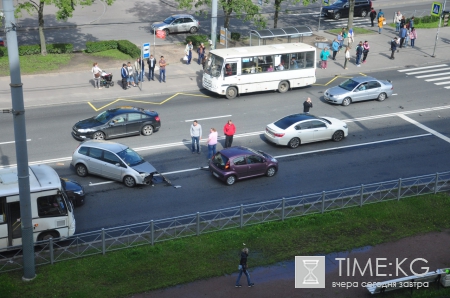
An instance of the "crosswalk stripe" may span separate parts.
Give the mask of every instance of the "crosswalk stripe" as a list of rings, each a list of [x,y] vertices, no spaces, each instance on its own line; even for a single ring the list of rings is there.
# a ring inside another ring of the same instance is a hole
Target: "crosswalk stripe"
[[[447,64],[443,64],[439,65],[429,66],[416,68],[406,69],[398,70],[398,72],[405,72],[419,70],[424,69],[435,68],[439,67],[448,66]]]
[[[433,79],[429,79],[425,80],[425,81],[429,82],[441,80],[448,79],[450,79],[450,76],[448,76],[446,77],[437,78]]]
[[[439,85],[450,84],[450,81],[446,81],[448,82],[444,82],[434,83],[435,85]]]
[[[435,76],[446,75],[450,74],[450,72],[445,72],[447,73],[442,73],[432,74],[428,75],[416,76],[416,78],[420,78],[431,77]]]
[[[417,74],[426,73],[435,72],[445,70],[450,70],[450,67],[445,67],[447,68],[442,68],[429,70],[415,71],[417,72],[405,73],[408,75],[413,75]]]
[[[450,89],[450,86],[446,87],[443,88]]]

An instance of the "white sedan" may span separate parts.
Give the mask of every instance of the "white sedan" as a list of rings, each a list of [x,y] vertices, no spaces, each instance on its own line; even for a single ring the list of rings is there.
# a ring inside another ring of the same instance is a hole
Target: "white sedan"
[[[348,128],[346,123],[337,119],[329,117],[318,117],[308,114],[303,113],[299,114],[295,114],[284,117],[271,124],[267,125],[265,132],[265,138],[274,144],[288,146],[291,148],[296,148],[301,144],[325,140],[332,140],[336,142],[340,141],[348,135]]]

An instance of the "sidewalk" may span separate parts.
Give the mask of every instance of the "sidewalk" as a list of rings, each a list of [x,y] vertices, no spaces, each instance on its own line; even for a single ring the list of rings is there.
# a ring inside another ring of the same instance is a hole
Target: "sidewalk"
[[[138,88],[132,88],[126,91],[122,90],[120,84],[120,73],[118,68],[112,69],[105,68],[113,73],[114,87],[107,89],[97,90],[93,89],[93,80],[90,70],[47,74],[37,75],[22,75],[25,107],[77,102],[83,102],[99,100],[114,100],[118,98],[145,97],[161,94],[173,94],[177,92],[190,92],[202,89],[202,69],[195,62],[188,66],[183,63],[177,57],[176,61],[168,60],[167,75],[167,83],[159,83],[158,81],[144,82],[142,90]],[[316,75],[318,79],[325,78],[331,78],[337,75],[354,76],[360,73],[367,74],[371,72],[446,63],[450,60],[449,52],[450,48],[450,27],[440,28],[439,40],[436,49],[436,58],[431,57],[436,36],[436,29],[418,29],[418,35],[415,48],[408,47],[397,52],[395,61],[390,60],[389,42],[396,35],[393,28],[385,27],[382,34],[371,34],[355,36],[355,42],[369,40],[370,50],[366,63],[357,68],[354,64],[355,54],[353,45],[352,58],[347,70],[343,70],[344,55],[342,50],[337,56],[337,61],[329,60],[327,70],[317,69]],[[11,104],[10,89],[10,77],[0,77],[0,108],[10,108]],[[315,33],[331,42],[336,37],[325,32]],[[156,70],[156,81],[160,74]],[[173,43],[174,48],[181,46]],[[317,58],[321,50],[318,49]],[[376,27],[371,28],[376,31]]]

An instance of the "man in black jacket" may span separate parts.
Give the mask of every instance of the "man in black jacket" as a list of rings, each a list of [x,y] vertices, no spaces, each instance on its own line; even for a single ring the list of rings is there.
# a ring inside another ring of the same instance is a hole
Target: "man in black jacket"
[[[149,67],[149,72],[148,79],[149,81],[152,80],[154,81],[154,71],[156,63],[156,59],[151,54],[150,58],[147,59],[147,63]]]
[[[313,106],[310,98],[308,98],[303,104],[304,110],[303,108],[303,112],[309,114],[310,107],[311,109]]]
[[[248,287],[253,287],[255,283],[251,283],[250,276],[247,270],[248,269],[247,262],[248,252],[249,252],[248,248],[244,248],[241,253],[241,256],[239,268],[239,273],[238,278],[237,278],[235,287],[238,288],[242,286],[239,283],[239,282],[243,272],[246,276],[248,284]]]
[[[391,55],[390,59],[393,60],[395,59],[394,54],[397,49],[397,40],[398,40],[396,36],[391,42]]]
[[[377,14],[373,7],[372,7],[369,15],[371,20],[371,27],[374,27],[374,19],[375,19]]]

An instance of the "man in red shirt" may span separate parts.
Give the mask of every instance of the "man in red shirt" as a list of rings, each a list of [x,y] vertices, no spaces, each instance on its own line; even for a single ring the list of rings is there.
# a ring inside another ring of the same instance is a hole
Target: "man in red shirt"
[[[236,127],[235,126],[230,119],[224,126],[225,141],[225,145],[224,148],[228,148],[231,147],[233,141],[233,137],[236,131]]]

